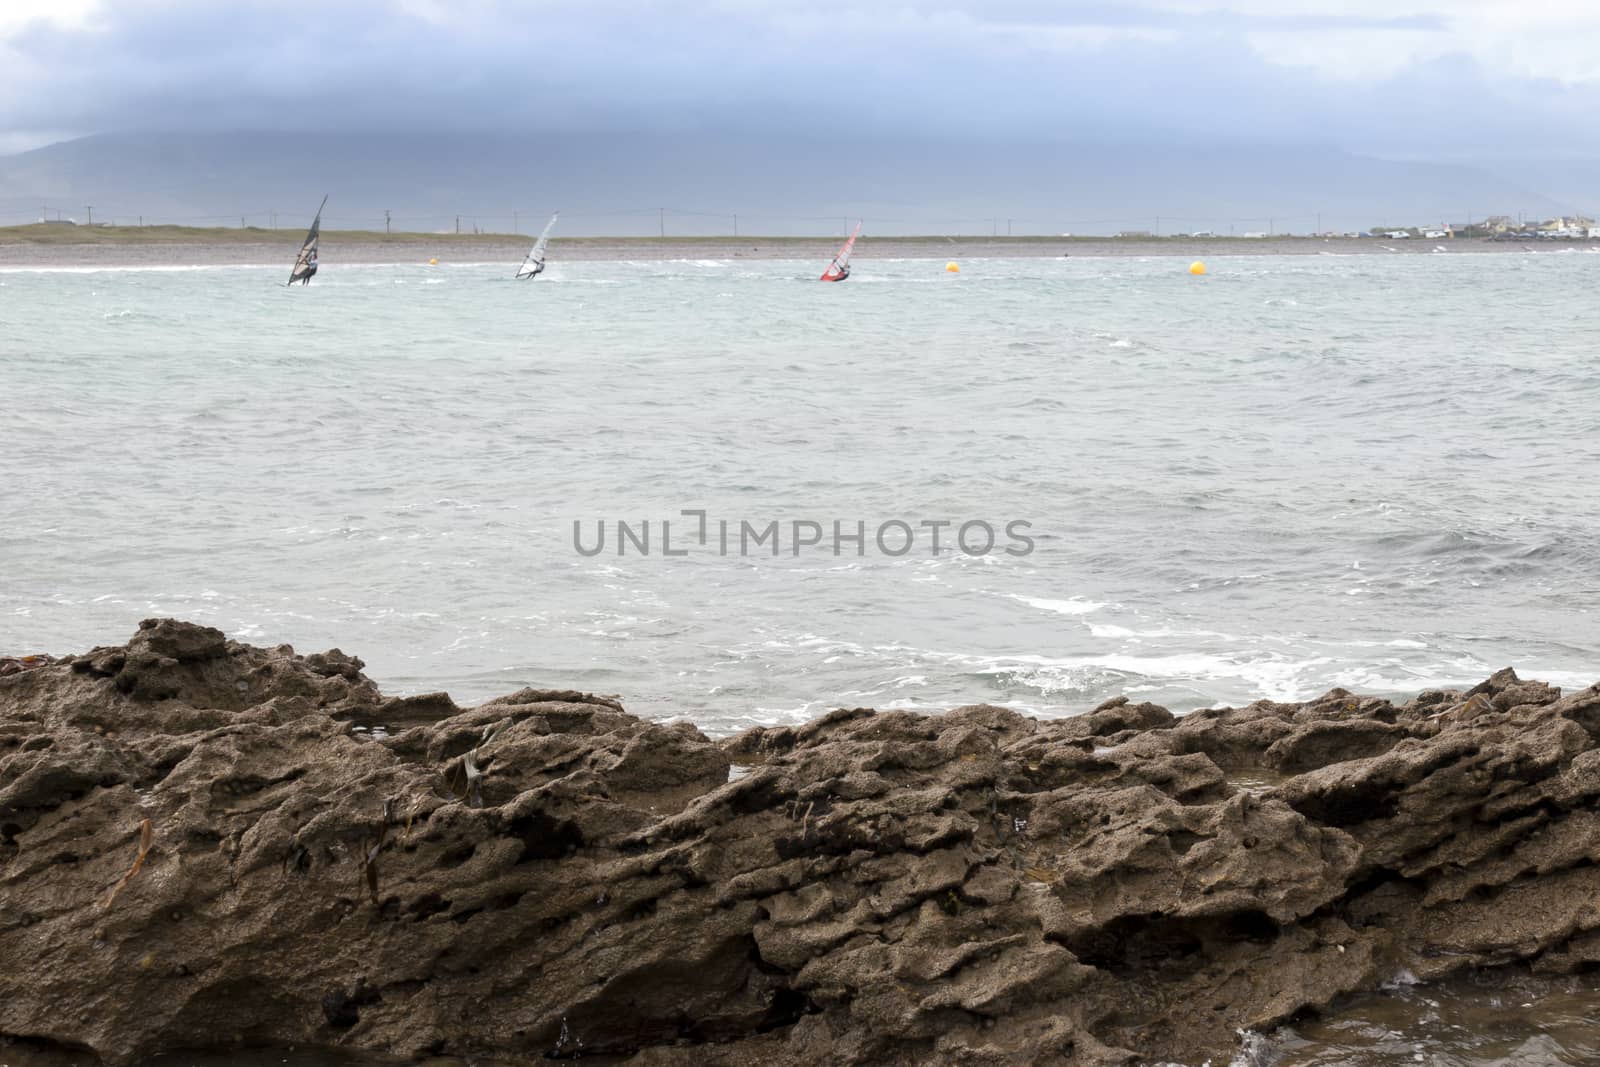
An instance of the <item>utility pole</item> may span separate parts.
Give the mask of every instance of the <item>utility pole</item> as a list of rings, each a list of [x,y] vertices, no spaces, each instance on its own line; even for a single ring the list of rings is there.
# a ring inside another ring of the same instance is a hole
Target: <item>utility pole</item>
[[[1007,235],[1009,239],[1012,235],[1012,219],[1008,218],[1007,223]]]
[[[1269,218],[1269,236],[1275,235],[1275,219],[1270,217]]]
[[[241,229],[246,229],[246,221],[245,217],[241,216],[240,220],[241,224]]]
[[[738,235],[738,217],[737,213],[733,213],[733,234],[736,238]]]
[[[458,213],[455,218],[455,232],[458,236],[460,233],[460,216]]]
[[[513,212],[513,233],[519,233],[519,212],[514,209]]]
[[[664,207],[659,209],[659,232],[661,237],[664,238],[665,234],[664,227]]]
[[[1154,235],[1158,238],[1161,234],[1160,215],[1156,216]]]
[[[386,235],[391,234],[391,213],[390,209],[385,209],[384,213],[385,215],[385,225]]]
[[[93,225],[92,214],[92,206],[86,206],[87,218],[87,225],[91,226]]]

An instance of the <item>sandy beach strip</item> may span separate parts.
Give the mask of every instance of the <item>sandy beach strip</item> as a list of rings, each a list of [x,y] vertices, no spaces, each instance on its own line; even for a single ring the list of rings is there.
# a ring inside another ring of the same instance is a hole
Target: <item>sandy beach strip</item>
[[[1425,239],[1275,237],[1271,238],[1107,238],[863,237],[854,250],[856,260],[895,259],[1166,257],[1197,259],[1264,255],[1522,254],[1563,250],[1600,251],[1600,241],[1493,241],[1479,238]],[[57,233],[44,242],[16,234],[25,227],[0,232],[0,268],[146,267],[271,265],[292,263],[302,236],[288,231],[203,231],[204,238],[127,236],[83,242],[70,240],[77,234]],[[837,247],[839,238],[702,238],[559,238],[551,240],[550,259],[576,261],[646,261],[743,259],[828,261]],[[322,264],[370,264],[445,263],[520,262],[532,238],[509,235],[395,235],[324,232],[321,244]]]

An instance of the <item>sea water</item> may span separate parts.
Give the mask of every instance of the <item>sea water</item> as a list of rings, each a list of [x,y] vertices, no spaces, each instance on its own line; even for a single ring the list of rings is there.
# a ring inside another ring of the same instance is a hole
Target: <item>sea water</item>
[[[1600,254],[1298,256],[1219,260],[1199,279],[1171,258],[965,261],[861,260],[848,283],[818,285],[816,263],[766,261],[556,262],[533,283],[511,280],[513,264],[327,266],[309,287],[285,288],[283,266],[182,269],[37,269],[0,271],[0,436],[6,521],[0,525],[0,653],[66,652],[125,640],[143,617],[172,615],[213,625],[244,641],[353,651],[389,693],[448,689],[464,704],[529,685],[613,693],[643,716],[689,718],[715,733],[800,720],[839,705],[934,709],[986,701],[1053,716],[1124,693],[1177,708],[1315,696],[1334,686],[1384,694],[1475,683],[1500,666],[1569,686],[1600,677],[1600,341],[1592,320]]]
[[[512,264],[326,265],[310,287],[284,288],[285,267],[0,271],[0,653],[71,652],[125,640],[141,618],[168,614],[215,625],[241,641],[354,651],[389,693],[447,689],[465,703],[533,684],[617,694],[638,714],[694,720],[712,733],[799,720],[840,704],[932,709],[983,700],[1056,716],[1122,693],[1175,707],[1310,697],[1335,686],[1387,694],[1474,683],[1501,666],[1569,686],[1600,677],[1600,487],[1600,347],[1592,320],[1600,255],[1224,258],[1202,279],[1164,258],[966,261],[955,275],[935,261],[861,259],[846,285],[817,285],[818,264],[795,262],[556,262],[534,283],[511,281]],[[1280,1036],[1295,1064],[1582,1062],[1600,1040],[1581,1026],[1592,992],[1518,989],[1504,977],[1484,996],[1450,986],[1359,1002],[1326,1025]]]

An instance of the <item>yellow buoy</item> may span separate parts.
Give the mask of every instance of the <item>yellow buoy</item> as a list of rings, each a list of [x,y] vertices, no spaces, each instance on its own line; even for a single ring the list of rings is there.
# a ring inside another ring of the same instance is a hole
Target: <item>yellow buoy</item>
[[[1189,268],[1189,273],[1196,276],[1203,275],[1207,272],[1206,268],[1203,262],[1199,261],[1194,261]]]
[[[430,258],[429,265],[437,265],[439,260],[435,257],[436,258]]]
[[[947,272],[954,273],[959,273],[960,269],[959,265],[955,262],[947,262],[945,269]]]

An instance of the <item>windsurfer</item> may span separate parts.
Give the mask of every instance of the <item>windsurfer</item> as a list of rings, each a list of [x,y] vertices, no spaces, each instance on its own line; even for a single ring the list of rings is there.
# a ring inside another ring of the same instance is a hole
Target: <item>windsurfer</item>
[[[861,224],[859,220],[853,231],[822,275],[820,280],[826,282],[835,282],[842,281],[848,278],[850,274],[849,260],[852,249],[861,229]]]
[[[317,260],[317,253],[314,248],[309,254],[306,263],[306,270],[301,279],[302,285],[307,285],[312,277],[317,271],[318,267]]]

